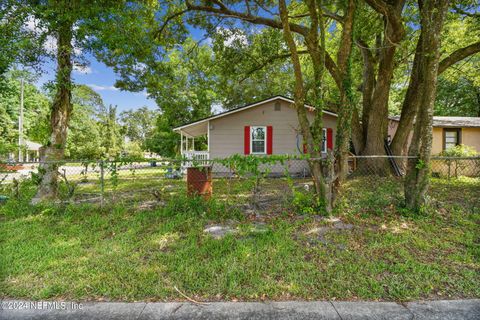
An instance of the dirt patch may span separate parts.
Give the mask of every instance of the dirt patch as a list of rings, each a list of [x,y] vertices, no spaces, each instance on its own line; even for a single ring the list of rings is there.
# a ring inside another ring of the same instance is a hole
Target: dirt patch
[[[342,222],[339,218],[325,218],[321,220],[329,224],[321,225],[322,226],[315,225],[311,227],[306,230],[303,230],[297,233],[296,238],[305,241],[309,246],[313,246],[322,245],[328,247],[333,247],[341,250],[345,250],[346,248],[345,244],[338,243],[332,240],[327,239],[326,235],[331,232],[338,233],[342,233],[351,231],[354,227],[354,225]]]

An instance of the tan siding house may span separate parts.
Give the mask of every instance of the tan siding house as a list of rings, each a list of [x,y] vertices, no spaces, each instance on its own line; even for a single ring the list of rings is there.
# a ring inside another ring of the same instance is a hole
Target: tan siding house
[[[303,153],[303,139],[300,133],[296,110],[294,108],[292,100],[281,96],[277,96],[263,101],[232,110],[173,129],[181,135],[181,145],[182,155],[192,159],[211,159],[224,158],[236,154],[256,154],[297,155]],[[325,111],[323,116],[324,124],[324,144],[322,148],[325,155],[328,147],[333,148],[335,142],[336,124],[336,113]],[[208,150],[199,151],[195,150],[194,138],[207,135]],[[313,107],[307,106],[307,113],[309,120],[313,121],[315,111]]]
[[[437,155],[451,146],[462,144],[473,148],[480,154],[480,117],[451,117],[433,116],[432,149],[432,154]],[[389,123],[388,134],[392,139],[398,126],[399,117],[391,117]],[[411,133],[409,138],[411,141]]]

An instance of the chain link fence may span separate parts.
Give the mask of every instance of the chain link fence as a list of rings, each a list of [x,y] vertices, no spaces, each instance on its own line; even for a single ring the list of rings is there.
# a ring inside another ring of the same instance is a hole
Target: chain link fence
[[[391,175],[399,177],[404,177],[407,167],[408,161],[417,161],[416,157],[392,156],[394,157],[382,156],[358,156],[350,158],[355,163],[354,168],[350,173],[352,175],[378,176]],[[450,157],[432,156],[430,166],[431,173],[433,178],[442,178],[449,179],[463,177],[471,177],[476,178],[480,177],[480,157]]]
[[[279,158],[266,162],[252,160],[249,164],[238,159],[203,160],[199,162],[182,160],[165,159],[154,161],[137,161],[80,161],[68,160],[57,163],[59,176],[59,197],[61,201],[72,203],[88,203],[101,204],[122,203],[143,208],[148,208],[167,204],[172,197],[186,196],[188,190],[186,181],[188,167],[207,168],[212,173],[208,177],[212,193],[211,197],[248,211],[277,211],[292,207],[301,211],[316,210],[313,198],[313,187],[308,160]],[[351,157],[348,161],[348,176],[342,196],[347,201],[357,201],[359,193],[382,194],[384,203],[398,201],[402,197],[404,173],[408,160],[416,160],[402,157],[369,156],[371,157]],[[480,157],[459,158],[445,157],[433,157],[431,164],[433,185],[430,191],[432,197],[442,198],[438,185],[443,190],[461,181],[466,183],[474,194],[480,195]],[[40,163],[13,163],[0,163],[0,199],[16,197],[26,188],[35,189],[42,171]],[[457,201],[462,202],[461,194]],[[322,159],[324,166],[326,159]]]

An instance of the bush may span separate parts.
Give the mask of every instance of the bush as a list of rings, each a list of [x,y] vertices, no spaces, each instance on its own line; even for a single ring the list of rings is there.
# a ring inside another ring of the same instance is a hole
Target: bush
[[[292,204],[295,211],[301,214],[314,214],[325,213],[324,205],[320,204],[318,199],[312,191],[306,190],[293,190],[293,195]]]
[[[473,157],[479,155],[474,148],[469,146],[463,145],[459,145],[454,147],[449,148],[440,153],[440,156],[456,158],[461,157]],[[447,176],[449,180],[452,176],[452,166],[454,171],[454,177],[458,179],[459,171],[465,169],[469,165],[468,161],[460,159],[444,159],[445,162],[448,168]]]
[[[440,156],[449,157],[470,157],[477,156],[478,154],[474,148],[470,146],[464,145],[457,145],[457,146],[449,148],[445,150],[440,153]]]

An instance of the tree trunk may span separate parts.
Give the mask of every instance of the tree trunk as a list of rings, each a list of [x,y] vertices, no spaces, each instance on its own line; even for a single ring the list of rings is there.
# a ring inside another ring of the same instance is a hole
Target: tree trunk
[[[310,127],[305,108],[305,94],[302,71],[296,45],[291,32],[288,20],[288,12],[285,0],[279,0],[279,6],[280,16],[283,28],[283,34],[291,54],[291,60],[293,65],[295,78],[295,87],[294,96],[295,106],[302,134],[305,140],[306,140],[307,150],[311,158],[308,162],[311,171],[315,189],[319,202],[325,205],[325,209],[330,212],[332,208],[331,202],[331,198],[326,196],[330,193],[324,179],[322,171],[321,160],[320,162],[321,154],[319,148],[315,146],[313,136]]]
[[[363,129],[360,120],[358,109],[354,106],[353,108],[352,119],[352,141],[355,152],[356,155],[360,155],[365,146],[365,142]]]
[[[385,2],[381,1],[367,0],[367,3],[376,11],[384,16],[384,29],[382,47],[379,51],[379,65],[371,100],[369,98],[370,94],[367,91],[367,105],[364,105],[364,114],[362,117],[367,119],[363,124],[364,130],[365,148],[362,150],[361,155],[385,155],[384,143],[387,135],[388,119],[388,105],[390,89],[395,66],[394,59],[396,49],[405,34],[401,15],[405,1],[401,0]],[[384,174],[388,172],[388,160],[373,158],[364,160],[362,166],[372,172],[380,174]],[[368,83],[372,79],[364,79],[364,89],[368,88]]]
[[[340,94],[340,107],[338,111],[336,141],[334,157],[337,164],[334,188],[333,200],[334,206],[337,195],[340,191],[341,185],[344,181],[348,173],[348,160],[350,145],[350,139],[352,131],[352,119],[354,108],[351,68],[350,64],[353,38],[353,28],[355,16],[356,5],[354,0],[349,0],[342,28],[342,34],[340,48],[337,54],[337,63],[340,76],[342,83],[339,88]]]
[[[44,200],[51,200],[57,198],[58,186],[58,161],[63,159],[67,135],[69,118],[72,111],[71,94],[71,89],[72,85],[71,80],[72,64],[71,60],[72,48],[72,21],[60,21],[57,36],[57,62],[56,85],[56,93],[52,105],[50,120],[50,139],[45,151],[39,170],[41,174],[41,181],[36,196],[31,200],[34,204]]]
[[[379,70],[375,87],[370,104],[365,106],[364,107],[364,111],[368,112],[368,116],[361,116],[366,119],[367,124],[363,124],[366,144],[364,150],[362,151],[362,155],[385,155],[384,142],[387,134],[388,118],[388,102],[390,89],[394,68],[394,56],[396,49],[395,45],[382,50],[380,58]],[[388,45],[387,44],[384,40],[384,45]]]
[[[402,105],[401,117],[396,131],[391,144],[392,153],[395,155],[401,155],[405,154],[413,122],[419,108],[420,100],[419,86],[420,84],[420,69],[422,65],[422,55],[421,48],[422,40],[420,35],[417,45],[408,88]]]
[[[420,106],[416,119],[413,136],[412,143],[409,149],[409,156],[414,156],[418,158],[408,160],[407,173],[405,180],[405,199],[407,208],[417,211],[421,210],[426,203],[426,195],[429,186],[430,170],[430,164],[432,141],[432,131],[433,113],[437,84],[440,50],[440,38],[444,19],[448,6],[448,0],[433,0],[431,1],[419,1],[419,5],[421,21],[421,44],[422,60],[419,77],[421,91]]]
[[[375,85],[375,59],[372,53],[372,50],[368,47],[367,43],[359,39],[357,41],[363,60],[363,73],[362,77],[363,81],[362,86],[362,103],[363,109],[361,122],[362,128],[364,134],[368,131],[369,118],[371,114],[371,110],[372,106],[373,96]]]
[[[392,152],[396,155],[403,155],[407,149],[409,139],[415,116],[419,107],[420,102],[419,97],[419,68],[422,64],[421,60],[422,54],[420,44],[422,43],[420,38],[418,41],[408,89],[402,107],[401,116],[398,127],[392,142]],[[438,75],[454,64],[480,51],[480,43],[477,42],[468,46],[458,49],[453,52],[439,63]]]

